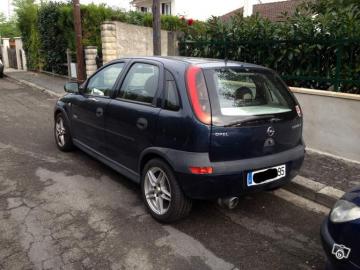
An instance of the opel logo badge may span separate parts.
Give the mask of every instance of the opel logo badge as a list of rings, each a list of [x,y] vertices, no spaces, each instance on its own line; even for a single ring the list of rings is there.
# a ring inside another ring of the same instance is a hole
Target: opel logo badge
[[[267,133],[269,137],[271,137],[275,134],[275,130],[274,127],[270,126],[269,126],[267,130]]]

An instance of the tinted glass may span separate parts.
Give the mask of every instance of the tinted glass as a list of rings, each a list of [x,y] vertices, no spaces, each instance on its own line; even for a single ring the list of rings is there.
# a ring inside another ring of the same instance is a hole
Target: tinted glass
[[[131,100],[148,103],[152,103],[154,97],[156,93],[158,88],[159,74],[159,67],[149,64],[137,63],[132,66],[127,75],[122,85],[119,97],[125,99]]]
[[[211,98],[213,119],[218,120],[228,117],[241,119],[245,117],[258,115],[277,114],[290,112],[293,110],[294,102],[289,92],[280,79],[276,75],[269,71],[263,70],[252,70],[241,68],[218,68],[220,69],[208,70],[205,71],[207,83],[210,93]]]
[[[166,80],[164,101],[164,109],[175,111],[179,110],[179,99],[178,92],[175,81],[172,75],[167,71],[166,74]]]
[[[111,65],[103,69],[96,74],[90,79],[86,89],[85,94],[100,96],[105,96],[109,97],[112,93],[112,90],[116,81],[122,70],[124,66],[124,63],[118,63]]]

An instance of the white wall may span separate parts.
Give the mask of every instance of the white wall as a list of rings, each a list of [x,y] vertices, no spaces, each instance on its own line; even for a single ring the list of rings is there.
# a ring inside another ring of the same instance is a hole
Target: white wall
[[[359,142],[360,126],[360,96],[358,95],[316,90],[297,88],[292,87],[291,89],[295,94],[301,106],[304,117],[304,122],[303,133],[305,144],[309,148],[359,162],[360,162],[360,146]]]

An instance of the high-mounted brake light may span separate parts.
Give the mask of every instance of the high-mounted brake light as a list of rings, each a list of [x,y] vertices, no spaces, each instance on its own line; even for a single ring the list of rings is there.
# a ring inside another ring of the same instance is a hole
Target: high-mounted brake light
[[[297,113],[299,117],[302,117],[302,113],[301,109],[299,105],[296,105],[295,108]]]
[[[195,66],[190,66],[187,71],[186,75],[187,87],[188,95],[194,112],[198,120],[205,124],[211,124],[211,118],[210,103],[207,89],[205,79],[203,73],[199,67]]]
[[[212,174],[213,172],[213,168],[211,167],[189,167],[190,172],[193,174]]]

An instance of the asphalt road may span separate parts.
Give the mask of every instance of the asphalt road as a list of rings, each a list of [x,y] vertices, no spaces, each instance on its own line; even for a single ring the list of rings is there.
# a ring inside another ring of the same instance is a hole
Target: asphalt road
[[[239,206],[233,211],[221,209],[212,202],[196,202],[191,214],[187,219],[172,225],[162,225],[153,220],[145,211],[137,185],[78,150],[71,153],[62,153],[55,147],[52,130],[52,113],[55,100],[45,94],[3,78],[0,82],[0,269],[230,269],[324,269],[324,257],[319,238],[319,227],[324,216],[315,206],[313,212],[305,201],[295,200],[288,194],[280,192],[274,193],[266,192],[241,198]]]

